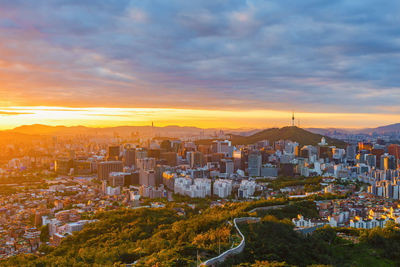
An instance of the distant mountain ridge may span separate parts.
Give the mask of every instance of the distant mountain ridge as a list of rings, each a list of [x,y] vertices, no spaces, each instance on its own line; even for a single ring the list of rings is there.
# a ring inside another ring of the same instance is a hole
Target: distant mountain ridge
[[[313,133],[304,129],[293,126],[278,128],[272,128],[261,131],[254,134],[250,136],[244,136],[232,135],[232,140],[231,138],[233,144],[253,144],[260,141],[264,140],[268,140],[271,142],[282,140],[289,140],[297,142],[301,145],[316,145],[321,142],[321,138],[325,137],[327,143],[334,146],[343,148],[346,144],[344,141]]]
[[[370,134],[375,133],[381,134],[385,134],[400,133],[400,123],[396,123],[396,124],[387,125],[374,128],[367,128],[362,130],[362,133]]]
[[[230,129],[222,129],[212,128],[204,129],[196,127],[184,126],[176,126],[174,125],[161,127],[143,126],[127,126],[105,127],[69,126],[52,126],[40,124],[34,124],[32,125],[23,125],[10,130],[0,131],[1,136],[13,134],[52,136],[73,135],[98,135],[113,136],[116,134],[120,136],[127,136],[137,132],[138,133],[144,135],[152,133],[158,136],[163,136],[180,137],[190,135],[197,135],[201,133],[208,135],[218,133],[222,130],[226,133],[232,134],[234,136],[239,136],[236,138],[245,137],[251,137],[257,139],[256,137],[261,136],[266,132],[273,133],[272,129],[277,129],[279,128],[257,129],[248,129],[244,128]],[[400,134],[400,123],[393,124],[374,128],[354,129],[330,128],[298,128],[313,134],[317,134],[319,139],[323,136],[327,136],[334,134],[363,134],[370,135],[374,133],[387,135]],[[316,141],[316,137],[308,140]],[[289,127],[284,127],[280,129],[291,128]],[[273,135],[271,138],[275,139]]]
[[[80,135],[128,136],[136,132],[140,135],[153,134],[160,136],[171,137],[181,137],[186,135],[203,133],[208,134],[218,133],[220,129],[203,129],[195,127],[168,126],[164,127],[140,126],[124,126],[100,128],[95,128],[83,126],[52,126],[38,124],[34,125],[24,125],[11,130],[2,131],[0,135],[15,136],[57,136]],[[291,140],[297,142],[302,145],[317,145],[321,140],[324,135],[316,134],[306,130],[296,127],[284,127],[282,128],[273,128],[262,130],[255,129],[251,130],[245,129],[240,129],[226,130],[226,134],[231,135],[233,144],[252,144],[264,140],[268,140],[272,142],[280,140]],[[346,142],[324,136],[325,138],[329,145],[334,145],[338,147],[344,147]]]
[[[53,126],[38,124],[31,125],[24,125],[10,130],[2,131],[9,134],[14,133],[30,135],[77,135],[81,134],[88,135],[105,135],[112,136],[117,133],[120,136],[127,136],[137,132],[144,135],[152,133],[156,135],[168,135],[179,136],[204,133],[210,135],[208,134],[218,133],[222,129],[211,128],[207,129],[185,126],[167,126],[163,127],[141,126],[126,126],[106,127],[102,128],[98,127],[74,126]],[[257,129],[248,129],[241,128],[237,129],[228,129],[227,131],[240,135],[250,135],[260,130]]]
[[[331,128],[307,128],[305,129],[311,132],[324,135],[336,133],[343,134],[367,134],[365,135],[378,134],[387,135],[400,134],[400,123],[394,123],[396,124],[391,124],[389,125],[372,128],[353,129]]]

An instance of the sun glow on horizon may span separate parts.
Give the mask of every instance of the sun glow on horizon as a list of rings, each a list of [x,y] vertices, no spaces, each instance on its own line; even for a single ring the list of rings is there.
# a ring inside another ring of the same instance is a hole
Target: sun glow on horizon
[[[12,106],[0,108],[0,129],[9,129],[24,125],[36,124],[74,126],[81,125],[91,127],[136,126],[150,125],[152,121],[158,126],[178,125],[179,126],[193,126],[203,128],[257,128],[278,127],[290,125],[291,111],[266,110],[217,110],[195,109],[169,108],[137,108],[75,107],[33,106]],[[295,113],[296,121],[296,126],[300,122],[301,127],[336,127],[351,128],[372,127],[379,126],[385,123],[389,124],[399,121],[400,116],[396,115],[378,114],[365,114],[359,113],[355,114],[337,113],[315,113],[300,112]]]

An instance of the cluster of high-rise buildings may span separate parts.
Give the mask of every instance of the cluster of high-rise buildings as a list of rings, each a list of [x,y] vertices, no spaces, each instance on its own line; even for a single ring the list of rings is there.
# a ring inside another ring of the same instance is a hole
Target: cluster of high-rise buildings
[[[147,190],[153,191],[161,185],[172,192],[193,197],[205,197],[215,195],[222,198],[231,196],[233,187],[238,189],[241,180],[250,177],[260,177],[261,173],[266,177],[277,177],[278,173],[277,166],[270,164],[262,165],[261,153],[257,150],[248,153],[248,161],[241,157],[248,152],[231,145],[231,141],[215,141],[208,145],[197,145],[193,142],[183,142],[175,140],[163,140],[159,142],[154,142],[147,148],[129,145],[119,146],[113,145],[108,147],[105,157],[96,157],[90,167],[96,169],[98,179],[102,181],[104,194],[115,195],[120,193],[122,187],[141,186]],[[240,188],[240,196],[249,197],[254,194],[254,190],[248,190]],[[64,174],[71,173],[75,170],[65,170]],[[246,164],[248,168],[249,176],[245,170]]]
[[[212,189],[211,195],[225,196],[227,192],[234,192],[235,196],[248,196],[245,190],[235,191],[242,180],[265,178],[274,179],[280,175],[289,177],[300,176],[308,177],[313,176],[322,176],[363,181],[371,184],[370,192],[378,196],[395,198],[399,197],[397,170],[398,166],[400,146],[379,139],[347,144],[343,149],[329,145],[323,137],[317,145],[301,145],[290,140],[282,140],[271,142],[264,140],[251,145],[234,145],[228,140],[216,140],[212,142],[198,142],[163,138],[152,140],[146,144],[123,143],[109,146],[85,157],[79,156],[73,150],[69,150],[65,157],[60,157],[55,160],[54,168],[57,173],[65,175],[92,175],[97,173],[97,177],[108,187],[107,194],[117,194],[121,191],[114,187],[141,186],[156,188],[163,183],[166,190],[175,191],[175,179],[182,178],[191,178],[191,184],[185,186],[194,190],[198,187],[193,179],[211,179],[212,186],[217,179],[229,179],[232,183],[232,189],[224,183],[216,182],[217,190]],[[204,196],[204,193],[197,192],[189,195]]]

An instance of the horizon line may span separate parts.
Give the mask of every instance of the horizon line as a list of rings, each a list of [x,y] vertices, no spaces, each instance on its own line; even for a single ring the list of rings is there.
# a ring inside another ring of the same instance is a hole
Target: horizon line
[[[197,126],[191,125],[179,125],[173,124],[161,126],[153,125],[151,125],[151,121],[149,125],[130,125],[124,124],[113,126],[93,126],[80,124],[72,125],[62,125],[64,124],[55,125],[38,123],[28,124],[24,124],[11,128],[4,129],[0,130],[1,131],[12,131],[19,128],[23,127],[36,126],[41,126],[53,128],[61,127],[70,128],[82,127],[90,129],[105,129],[109,128],[132,127],[142,127],[165,128],[169,127],[186,128],[195,128],[203,130],[241,130],[245,131],[260,130],[264,130],[277,128],[279,129],[289,127],[295,127],[303,129],[320,129],[327,130],[331,129],[340,130],[346,130],[351,131],[372,129],[389,126],[393,125],[400,124],[400,123],[396,123],[374,127],[301,127],[297,125],[292,126],[294,125],[273,126],[259,128],[251,127],[241,127],[237,128],[221,127],[222,128],[215,127],[205,128]]]

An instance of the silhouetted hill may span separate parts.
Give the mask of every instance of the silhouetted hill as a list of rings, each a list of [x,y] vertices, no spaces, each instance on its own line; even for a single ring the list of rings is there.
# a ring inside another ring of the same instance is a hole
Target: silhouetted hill
[[[297,142],[301,145],[316,145],[320,142],[322,137],[325,137],[326,141],[329,145],[333,145],[337,147],[344,147],[346,143],[343,141],[331,138],[318,134],[312,133],[303,129],[293,126],[294,127],[273,128],[264,130],[257,133],[253,135],[245,137],[244,136],[232,135],[232,143],[236,145],[237,144],[253,144],[259,141],[266,140],[273,142],[280,140],[289,140]]]

